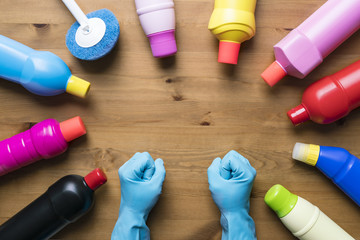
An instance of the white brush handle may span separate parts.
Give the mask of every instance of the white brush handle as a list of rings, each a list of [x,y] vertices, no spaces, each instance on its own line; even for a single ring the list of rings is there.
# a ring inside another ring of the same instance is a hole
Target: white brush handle
[[[86,16],[75,1],[73,0],[62,0],[63,2],[75,18],[80,25],[82,29],[88,28],[89,26],[88,22],[88,18]]]

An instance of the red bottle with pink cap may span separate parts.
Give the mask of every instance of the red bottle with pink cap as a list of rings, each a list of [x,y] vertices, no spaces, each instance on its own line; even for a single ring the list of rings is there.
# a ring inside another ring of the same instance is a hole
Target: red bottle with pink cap
[[[0,176],[32,163],[41,159],[46,159],[54,157],[66,151],[69,142],[87,133],[81,118],[78,116],[60,123],[54,119],[48,119],[38,123],[28,130],[0,142]]]
[[[311,120],[317,123],[324,124],[331,123],[349,114],[350,111],[360,106],[360,60],[332,75],[325,77],[309,86],[303,94],[302,103],[288,112],[288,116],[294,125],[297,125],[308,120]]]
[[[77,220],[88,212],[91,208],[94,202],[94,191],[108,181],[102,169],[97,168],[84,177],[77,175],[68,175],[62,178],[49,187],[47,191],[15,215],[0,226],[0,240],[44,240],[50,238],[67,225]]]

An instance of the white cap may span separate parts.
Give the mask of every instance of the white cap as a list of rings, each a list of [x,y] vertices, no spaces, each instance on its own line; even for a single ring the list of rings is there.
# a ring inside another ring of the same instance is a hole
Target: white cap
[[[310,144],[306,144],[297,142],[294,147],[293,150],[292,154],[292,158],[299,161],[306,162],[307,157],[309,152],[310,146]]]
[[[315,166],[318,160],[320,153],[320,147],[319,145],[309,144],[300,143],[296,143],[293,149],[292,158],[299,161],[303,162],[310,165]]]

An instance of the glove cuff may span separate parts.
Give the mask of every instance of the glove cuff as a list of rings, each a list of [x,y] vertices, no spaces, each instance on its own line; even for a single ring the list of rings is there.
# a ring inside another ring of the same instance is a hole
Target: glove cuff
[[[242,211],[227,213],[223,213],[221,214],[221,218],[220,220],[223,231],[222,232],[222,240],[238,240],[236,239],[243,240],[256,240],[257,238],[256,239],[255,225],[253,220],[249,214],[244,208]]]
[[[150,239],[150,231],[146,224],[147,215],[131,210],[122,204],[121,203],[118,219],[114,228],[112,235],[111,240],[121,240],[125,239],[138,240],[145,240]]]

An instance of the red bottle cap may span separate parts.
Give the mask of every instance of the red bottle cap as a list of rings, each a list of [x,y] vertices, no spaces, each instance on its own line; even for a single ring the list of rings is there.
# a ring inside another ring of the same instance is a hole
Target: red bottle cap
[[[310,117],[305,107],[301,104],[300,105],[290,110],[287,114],[289,118],[295,126],[306,121],[310,120]]]
[[[84,177],[84,179],[89,188],[95,191],[95,190],[101,186],[106,183],[107,179],[105,173],[99,168],[94,169],[94,170]]]
[[[85,134],[86,134],[86,129],[82,119],[78,116],[67,120],[60,123],[60,129],[66,141],[69,142]]]
[[[220,41],[219,45],[218,62],[223,63],[233,64],[237,64],[240,47],[241,44],[240,43],[224,41]]]
[[[277,61],[274,61],[261,75],[261,76],[266,83],[272,87],[273,86],[279,81],[287,75],[287,73],[281,66]]]

